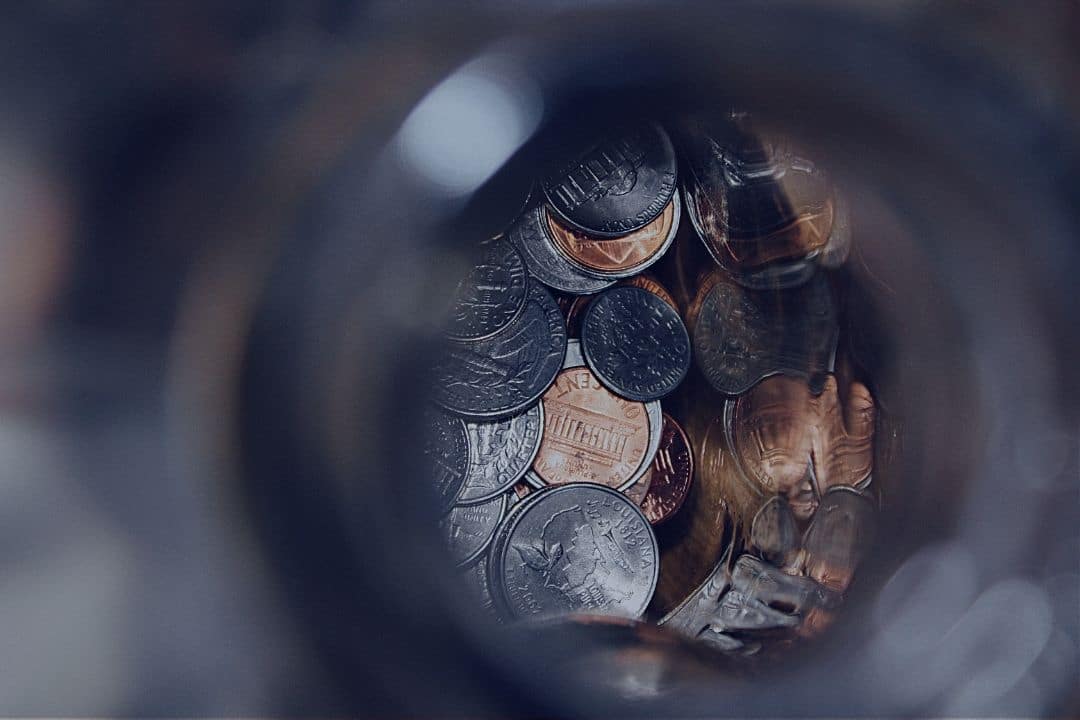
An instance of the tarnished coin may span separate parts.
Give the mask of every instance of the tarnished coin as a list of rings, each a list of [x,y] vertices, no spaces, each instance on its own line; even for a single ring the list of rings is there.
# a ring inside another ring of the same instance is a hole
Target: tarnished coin
[[[544,484],[562,484],[574,482],[592,482],[619,489],[627,487],[636,479],[635,474],[645,460],[649,443],[649,420],[644,404],[627,400],[617,396],[604,387],[587,367],[575,367],[561,371],[552,386],[544,395],[545,427],[540,447],[532,468]]]
[[[556,302],[547,290],[533,282],[522,314],[510,325],[493,337],[469,343],[449,343],[444,356],[435,366],[433,391],[436,402],[451,411],[472,418],[492,418],[505,417],[520,412],[535,402],[548,387],[562,366],[567,342],[565,322]]]
[[[548,201],[565,221],[593,236],[613,236],[627,234],[645,226],[660,215],[675,193],[677,175],[676,158],[672,143],[662,128],[652,123],[640,123],[610,131],[605,137],[589,139],[563,155],[567,159],[543,180],[543,185]]]
[[[422,419],[423,424],[422,433],[423,440],[422,451],[425,463],[429,471],[440,507],[449,508],[455,501],[464,482],[468,466],[469,450],[465,426],[461,420],[432,409],[424,411]]]
[[[452,559],[459,565],[464,565],[475,559],[487,548],[504,516],[507,505],[506,495],[498,495],[484,502],[467,505],[455,505],[440,523]]]
[[[676,514],[682,507],[689,493],[694,474],[693,457],[688,439],[683,430],[675,420],[665,413],[663,417],[663,429],[659,448],[651,465],[649,473],[652,478],[648,491],[640,504],[645,515],[652,525],[659,524]]]
[[[781,373],[816,379],[832,370],[838,333],[837,314],[827,279],[820,273],[803,285],[785,290],[768,291],[747,289],[718,273],[700,304],[692,331],[694,352],[699,366],[709,383],[720,392],[732,395],[743,393],[762,378]]]
[[[512,520],[495,562],[491,581],[499,587],[498,595],[511,615],[518,618],[544,618],[581,612],[637,618],[643,613],[653,595],[658,575],[658,550],[655,535],[641,511],[622,494],[597,485],[574,484],[537,492]]]
[[[681,216],[681,201],[677,193],[658,217],[644,227],[631,233],[615,237],[595,237],[561,223],[554,213],[545,211],[548,232],[555,245],[564,255],[588,274],[601,278],[624,278],[641,272],[655,263],[666,253],[677,233]]]
[[[523,476],[530,466],[539,448],[543,426],[543,403],[538,403],[523,413],[506,419],[486,422],[480,421],[465,422],[469,438],[470,460],[465,482],[456,502],[463,504],[483,501],[504,492]]]
[[[538,206],[527,211],[512,227],[507,235],[508,240],[518,249],[524,259],[530,274],[544,284],[557,290],[578,295],[590,294],[598,292],[614,284],[615,280],[592,277],[586,274],[556,249],[547,229],[542,207]]]
[[[644,402],[656,400],[672,392],[685,377],[691,362],[690,339],[680,316],[673,308],[655,295],[641,288],[621,287],[607,290],[591,302],[583,320],[581,344],[588,365],[604,385],[623,397]]]
[[[528,283],[524,260],[515,248],[506,240],[496,240],[485,243],[477,263],[466,278],[461,281],[457,288],[446,332],[448,337],[459,340],[475,340],[492,336],[507,326],[519,315],[526,301]]]

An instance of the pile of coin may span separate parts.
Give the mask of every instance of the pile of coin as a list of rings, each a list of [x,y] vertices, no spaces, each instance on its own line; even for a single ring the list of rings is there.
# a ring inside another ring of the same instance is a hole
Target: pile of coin
[[[592,614],[651,619],[728,651],[748,652],[761,647],[761,638],[814,633],[830,618],[868,545],[878,504],[871,488],[875,403],[865,384],[836,374],[840,305],[830,274],[847,256],[851,236],[845,205],[823,171],[784,142],[755,130],[746,115],[732,114],[718,120],[687,119],[668,132],[656,122],[639,122],[563,144],[548,170],[537,178],[537,196],[506,233],[480,243],[474,268],[461,282],[445,324],[445,350],[435,364],[425,452],[444,513],[441,525],[451,556],[479,600],[502,621]],[[684,202],[692,223],[679,229]]]

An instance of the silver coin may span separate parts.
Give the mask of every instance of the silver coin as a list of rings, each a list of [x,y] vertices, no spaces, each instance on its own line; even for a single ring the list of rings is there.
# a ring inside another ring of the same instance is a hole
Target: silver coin
[[[572,225],[593,236],[617,236],[632,232],[646,225],[660,214],[675,192],[677,177],[677,161],[672,141],[659,125],[643,122],[621,127],[608,129],[603,136],[577,138],[571,147],[564,148],[559,162],[542,182],[547,199],[563,218]]]
[[[485,611],[492,614],[496,612],[495,604],[492,597],[488,579],[488,564],[486,555],[482,555],[473,562],[463,567],[461,573],[467,592],[472,595],[475,602]]]
[[[526,302],[528,283],[524,260],[516,249],[507,241],[495,240],[483,244],[480,256],[468,276],[459,283],[446,330],[447,336],[457,340],[475,340],[492,336],[510,324],[520,313]]]
[[[549,387],[560,370],[564,358],[567,338],[565,320],[555,300],[546,289],[533,282],[530,286],[525,307],[520,316],[510,325],[493,337],[469,343],[449,343],[444,355],[435,365],[433,393],[436,402],[448,410],[467,417],[488,419],[511,416],[534,404]]]
[[[555,246],[549,235],[541,206],[537,206],[524,213],[507,234],[508,239],[521,254],[531,275],[549,287],[576,295],[593,294],[609,287],[615,283],[615,279],[591,277],[568,260]]]
[[[505,513],[507,503],[505,495],[498,495],[485,502],[466,505],[455,505],[439,523],[452,558],[459,565],[464,565],[477,558],[489,545]]]
[[[425,465],[434,485],[436,497],[441,508],[445,509],[453,505],[461,489],[467,472],[469,453],[468,440],[464,424],[460,419],[449,416],[434,409],[425,409],[422,418],[422,433],[423,443],[421,449]]]
[[[684,324],[676,310],[658,296],[644,289],[633,287],[618,287],[606,291],[590,302],[582,324],[581,346],[590,368],[600,381],[613,392],[629,399],[644,402],[658,400],[674,391],[686,376],[691,364],[690,340]]]
[[[837,314],[827,279],[820,273],[802,286],[783,290],[765,291],[748,289],[721,275],[703,301],[692,331],[694,352],[698,365],[714,389],[729,395],[741,394],[766,376],[783,373],[814,379],[832,371],[838,334]]]
[[[625,483],[617,489],[623,492],[636,484],[649,469],[659,449],[662,436],[663,424],[663,412],[659,401],[644,403],[649,426],[649,437],[646,452],[641,464]],[[563,369],[586,366],[580,341],[576,339],[568,340]],[[548,484],[531,468],[525,474],[524,478],[532,487],[543,488]]]
[[[601,614],[634,618],[643,614],[655,590],[659,570],[657,542],[651,526],[639,508],[619,492],[594,484],[571,484],[548,489],[523,503],[500,546],[491,577],[508,612],[516,618],[545,618],[577,613]]]
[[[506,419],[488,422],[478,421],[466,422],[470,449],[469,465],[464,484],[457,500],[458,504],[465,504],[484,501],[507,490],[525,474],[539,449],[544,421],[542,401],[538,403],[523,413]]]

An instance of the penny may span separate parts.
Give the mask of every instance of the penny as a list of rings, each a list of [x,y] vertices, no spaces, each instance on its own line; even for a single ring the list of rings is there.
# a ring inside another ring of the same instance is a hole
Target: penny
[[[450,411],[472,418],[495,418],[509,416],[522,411],[537,400],[550,385],[563,364],[567,341],[565,323],[557,304],[548,291],[534,283],[530,287],[525,307],[517,320],[493,337],[470,343],[449,343],[441,361],[435,364],[433,393],[436,402]]]
[[[539,450],[532,468],[544,484],[561,484],[575,482],[592,482],[619,489],[629,486],[635,479],[635,473],[645,460],[649,443],[649,421],[644,404],[627,400],[617,396],[604,387],[587,367],[575,367],[561,371],[550,389],[544,394],[545,426]]]
[[[638,617],[644,612],[654,591],[658,575],[658,550],[655,535],[641,511],[622,494],[597,485],[575,484],[550,489],[534,494],[512,522],[494,560],[491,582],[499,587],[498,595],[511,615],[518,618],[546,618],[577,613]]]
[[[640,272],[657,262],[669,248],[677,232],[681,215],[681,202],[677,193],[657,218],[641,229],[625,235],[614,237],[599,237],[591,236],[561,223],[553,213],[545,210],[548,231],[557,248],[588,274],[594,274],[599,277],[626,277]]]
[[[642,463],[624,485],[619,488],[621,490],[629,487],[636,483],[648,470],[649,466],[660,444],[662,425],[662,410],[658,401],[644,403],[645,411],[648,419],[649,435],[648,443]],[[580,341],[569,339],[563,369],[585,367],[586,365],[581,349]],[[535,466],[526,473],[525,480],[534,487],[539,488],[545,487],[549,483],[537,473]],[[578,477],[570,480],[587,481],[586,478]]]
[[[716,272],[710,279],[713,283],[702,301],[692,328],[694,352],[699,366],[709,383],[718,391],[731,395],[743,393],[762,378],[781,373],[816,378],[832,370],[838,333],[837,314],[827,279],[820,273],[803,285],[785,290],[765,291],[745,288]]]
[[[693,457],[688,438],[683,430],[675,420],[665,413],[663,417],[663,427],[660,446],[651,465],[650,474],[652,479],[649,489],[640,504],[647,519],[654,525],[661,523],[675,515],[682,507],[689,494],[694,475]]]
[[[504,495],[498,495],[484,502],[467,505],[455,505],[440,523],[451,557],[457,565],[464,565],[476,559],[488,546],[506,510],[507,500]]]
[[[530,466],[539,447],[543,425],[543,412],[542,403],[538,403],[523,413],[509,418],[490,422],[476,421],[465,422],[469,438],[470,454],[468,472],[457,502],[463,504],[483,501],[504,492],[524,475]]]
[[[601,138],[590,138],[562,156],[566,158],[542,182],[549,203],[566,222],[591,235],[598,236],[624,235],[644,227],[660,215],[675,193],[677,174],[675,151],[670,139],[661,127],[653,123],[639,123],[612,131]]]
[[[546,285],[557,290],[578,295],[596,293],[614,284],[615,280],[592,277],[569,261],[555,246],[548,233],[543,215],[543,208],[538,206],[527,211],[511,228],[506,237],[522,255],[530,275]]]
[[[874,410],[872,397],[863,385],[854,381],[848,389],[846,406],[842,411],[835,377],[829,376],[822,391],[815,394],[804,379],[783,376],[765,379],[748,392],[725,404],[725,435],[740,470],[763,495],[780,494],[786,498],[797,518],[807,520],[817,507],[821,496],[832,486],[859,486],[870,475],[873,459]]]
[[[657,280],[649,274],[641,274],[622,280],[617,284],[620,286],[637,287],[648,291],[652,293],[663,300],[678,312],[679,308],[674,298],[666,288]]]
[[[685,377],[691,364],[690,340],[679,314],[669,305],[652,293],[639,288],[622,287],[607,290],[591,302],[583,320],[581,345],[588,365],[605,386],[624,397],[644,402],[656,400],[671,393]]]
[[[521,312],[526,300],[527,290],[527,277],[524,260],[515,248],[508,242],[500,240],[483,243],[480,257],[468,276],[458,284],[446,332],[448,337],[459,340],[474,340],[492,336],[510,324]]]
[[[435,490],[440,508],[446,509],[452,506],[462,487],[467,472],[469,453],[468,442],[464,424],[460,419],[452,417],[432,409],[424,411],[422,418],[423,427],[422,431],[423,443],[421,451]]]

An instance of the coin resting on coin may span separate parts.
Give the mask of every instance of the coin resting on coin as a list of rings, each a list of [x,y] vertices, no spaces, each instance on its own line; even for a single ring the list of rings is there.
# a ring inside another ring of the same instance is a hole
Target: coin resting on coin
[[[838,610],[871,541],[878,508],[872,478],[877,407],[866,382],[835,374],[843,306],[831,273],[847,256],[851,230],[842,196],[822,169],[781,138],[756,132],[746,115],[673,122],[675,141],[659,123],[641,122],[552,145],[551,164],[536,171],[537,192],[504,236],[478,242],[472,270],[461,280],[446,318],[444,348],[434,361],[425,458],[429,463],[450,563],[458,565],[463,587],[495,620],[552,619],[583,613],[647,619],[727,653],[745,654],[823,630]]]

